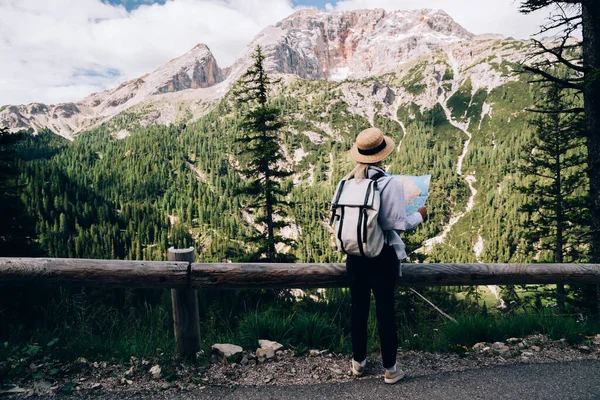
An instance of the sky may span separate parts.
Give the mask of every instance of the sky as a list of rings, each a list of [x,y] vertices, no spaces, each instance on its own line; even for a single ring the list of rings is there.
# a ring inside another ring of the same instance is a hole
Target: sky
[[[257,33],[301,8],[316,7],[329,12],[364,8],[405,9],[431,8],[444,10],[466,29],[474,33],[499,33],[517,38],[527,38],[534,33],[547,15],[547,10],[524,16],[517,11],[521,0],[335,0],[44,0],[0,0],[0,105],[38,102],[50,104],[80,100],[92,93],[117,86],[124,81],[138,77],[152,71],[170,60],[183,54],[199,43],[207,43],[221,68],[231,65]]]

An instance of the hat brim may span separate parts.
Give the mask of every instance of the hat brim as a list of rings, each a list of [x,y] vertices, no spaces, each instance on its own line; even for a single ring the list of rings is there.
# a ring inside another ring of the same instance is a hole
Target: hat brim
[[[368,164],[375,163],[380,161],[384,159],[388,156],[394,151],[395,145],[394,140],[389,137],[384,136],[384,140],[386,141],[386,145],[384,149],[377,153],[372,155],[366,155],[360,154],[355,143],[350,151],[351,157],[357,162]]]

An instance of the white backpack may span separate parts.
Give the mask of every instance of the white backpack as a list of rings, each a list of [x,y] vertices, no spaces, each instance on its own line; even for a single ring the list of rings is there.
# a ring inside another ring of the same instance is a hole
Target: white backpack
[[[359,180],[352,179],[339,181],[331,206],[332,213],[330,223],[334,231],[338,250],[346,254],[372,258],[378,256],[382,250],[384,243],[384,234],[378,223],[378,217],[380,205],[380,194],[377,188],[377,179],[385,175],[381,172],[372,177]]]

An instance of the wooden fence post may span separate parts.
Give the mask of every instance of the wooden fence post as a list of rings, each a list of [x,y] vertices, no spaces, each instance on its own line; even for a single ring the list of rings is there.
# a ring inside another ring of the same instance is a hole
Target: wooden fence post
[[[171,289],[174,327],[174,331],[178,354],[183,357],[189,360],[195,360],[197,353],[200,349],[201,340],[200,335],[199,309],[198,305],[197,290],[189,287],[181,289]],[[175,249],[172,247],[168,249],[168,261],[188,261],[188,279],[191,272],[191,264],[195,258],[194,248],[192,247],[185,249]]]

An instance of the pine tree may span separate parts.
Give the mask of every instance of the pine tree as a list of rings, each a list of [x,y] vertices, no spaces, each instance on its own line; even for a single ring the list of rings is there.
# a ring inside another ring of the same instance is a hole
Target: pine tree
[[[242,113],[239,125],[242,131],[235,141],[242,146],[238,154],[244,166],[239,172],[248,179],[237,191],[249,198],[248,207],[262,213],[256,218],[255,223],[265,225],[264,232],[248,238],[257,244],[257,250],[254,258],[260,258],[263,253],[270,262],[286,257],[276,252],[276,243],[293,244],[291,240],[282,237],[275,232],[287,225],[285,221],[289,204],[285,199],[287,192],[281,187],[281,180],[292,174],[280,167],[285,160],[280,150],[280,140],[278,135],[284,124],[280,116],[280,110],[269,102],[269,91],[272,85],[278,83],[269,78],[263,66],[265,58],[261,47],[257,46],[252,56],[254,62],[240,79],[234,93]]]
[[[550,34],[558,36],[558,40],[550,44],[534,39],[539,51],[533,55],[537,61],[527,66],[523,66],[525,70],[533,74],[538,82],[552,83],[564,88],[575,90],[583,96],[583,107],[569,107],[559,110],[548,110],[548,112],[567,112],[579,114],[583,113],[585,117],[585,134],[588,152],[587,159],[588,168],[587,172],[590,184],[590,199],[591,253],[593,262],[600,263],[600,65],[600,0],[522,0],[520,10],[524,13],[529,13],[546,8],[554,8],[550,16],[541,27],[539,34],[546,36]],[[563,65],[572,73],[567,77],[561,77],[548,70],[549,66]],[[580,30],[582,34],[582,41],[570,40]],[[600,312],[600,286],[598,286],[599,310]]]
[[[8,128],[0,128],[0,208],[2,212],[2,221],[0,225],[0,256],[20,256],[37,253],[33,247],[34,225],[26,215],[23,203],[20,196],[23,189],[18,182],[18,177],[21,172],[14,147],[24,138],[23,133],[10,133]]]
[[[585,142],[581,135],[583,121],[580,116],[570,113],[543,113],[531,122],[534,128],[533,137],[523,150],[523,163],[519,168],[521,173],[526,176],[524,183],[518,189],[527,196],[527,202],[520,210],[527,212],[529,217],[526,222],[528,243],[543,257],[547,256],[551,262],[561,263],[567,261],[576,261],[581,259],[585,237],[586,226],[589,222],[588,203],[588,182],[586,174],[586,159]],[[545,99],[538,109],[542,110],[556,110],[568,108],[569,93],[555,85],[546,90]],[[562,309],[564,305],[564,285],[557,285],[557,306]]]

